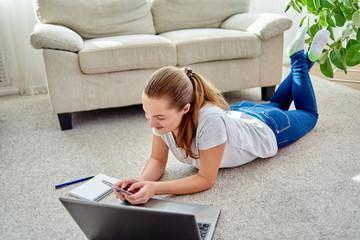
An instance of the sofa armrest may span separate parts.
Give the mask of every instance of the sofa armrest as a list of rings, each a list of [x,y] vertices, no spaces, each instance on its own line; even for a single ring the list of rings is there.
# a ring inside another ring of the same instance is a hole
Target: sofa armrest
[[[82,37],[78,34],[72,30],[66,27],[58,25],[48,24],[43,24],[39,23],[35,25],[34,30],[30,36],[30,42],[32,46],[36,49],[55,49],[69,51],[73,52],[77,52],[82,49],[84,43]]]
[[[255,34],[259,36],[263,40],[268,39],[282,33],[286,30],[290,28],[292,24],[292,20],[279,14],[263,13],[256,14],[252,13],[241,13],[232,16],[224,21],[220,27],[225,29],[229,29],[240,30],[250,32]]]

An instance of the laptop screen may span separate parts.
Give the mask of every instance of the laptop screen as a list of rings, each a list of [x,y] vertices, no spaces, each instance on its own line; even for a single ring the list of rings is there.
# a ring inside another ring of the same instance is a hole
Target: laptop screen
[[[61,198],[60,200],[83,232],[89,239],[174,239],[199,240],[200,236],[196,220],[194,215],[162,211],[160,210],[144,208],[138,208],[105,204],[94,202]]]

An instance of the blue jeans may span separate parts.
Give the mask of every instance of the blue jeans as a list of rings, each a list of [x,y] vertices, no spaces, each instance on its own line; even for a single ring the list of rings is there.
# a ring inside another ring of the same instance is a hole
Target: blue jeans
[[[281,148],[291,144],[299,139],[312,129],[313,129],[317,122],[318,116],[316,101],[315,96],[309,74],[310,68],[315,64],[308,59],[307,54],[305,55],[303,50],[297,52],[290,57],[291,61],[291,72],[287,77],[280,85],[272,97],[269,104],[258,104],[247,101],[238,102],[230,106],[231,111],[240,111],[253,116],[266,123],[272,130],[276,137],[278,148]],[[289,110],[290,105],[293,100],[296,110]]]

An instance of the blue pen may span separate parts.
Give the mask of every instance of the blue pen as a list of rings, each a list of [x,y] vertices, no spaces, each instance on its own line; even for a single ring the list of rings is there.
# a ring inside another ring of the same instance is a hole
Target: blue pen
[[[95,176],[90,176],[92,177],[88,177],[84,178],[69,182],[61,184],[55,186],[56,189],[66,186],[80,182],[85,181],[94,177]]]

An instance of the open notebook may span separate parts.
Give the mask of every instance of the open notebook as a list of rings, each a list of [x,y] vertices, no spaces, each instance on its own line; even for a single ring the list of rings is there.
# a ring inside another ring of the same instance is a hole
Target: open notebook
[[[102,182],[103,179],[107,181],[112,183],[116,183],[119,180],[100,173],[93,178],[79,186],[70,191],[69,194],[70,195],[80,199],[93,201],[97,201],[99,200],[108,194],[112,191],[112,188],[103,183]]]

